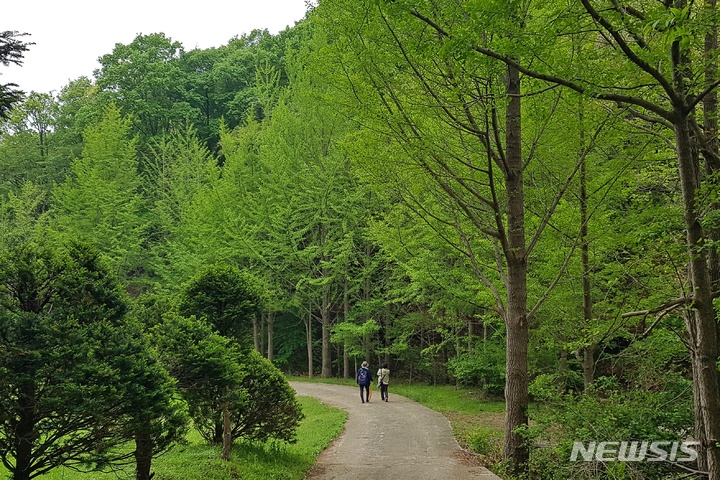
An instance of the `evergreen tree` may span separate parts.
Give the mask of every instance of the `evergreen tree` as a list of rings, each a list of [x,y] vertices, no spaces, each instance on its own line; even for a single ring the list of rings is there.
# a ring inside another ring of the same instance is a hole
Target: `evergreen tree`
[[[29,34],[15,31],[0,31],[0,63],[6,67],[11,64],[18,65],[22,65],[24,53],[32,43],[23,42],[20,38]],[[0,119],[7,119],[11,108],[22,99],[24,92],[18,89],[18,85],[13,83],[0,84]]]

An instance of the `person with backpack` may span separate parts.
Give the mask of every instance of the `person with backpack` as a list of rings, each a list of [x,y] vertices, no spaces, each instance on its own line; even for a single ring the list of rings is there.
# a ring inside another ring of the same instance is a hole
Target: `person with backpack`
[[[388,402],[388,390],[390,370],[387,367],[387,363],[383,363],[381,368],[377,371],[378,383],[378,387],[381,393],[381,400],[387,402]]]
[[[360,388],[360,395],[362,403],[370,402],[369,393],[370,386],[373,380],[372,376],[369,369],[369,365],[367,361],[363,361],[361,367],[357,372],[356,381]],[[365,392],[365,396],[363,396],[363,391]]]

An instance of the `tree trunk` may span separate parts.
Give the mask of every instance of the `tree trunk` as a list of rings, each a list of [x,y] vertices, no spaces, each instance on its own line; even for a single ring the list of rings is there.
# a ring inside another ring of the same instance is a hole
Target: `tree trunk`
[[[135,438],[136,448],[134,453],[136,464],[136,480],[151,480],[154,474],[151,474],[151,465],[153,454],[153,439],[149,432],[144,430],[138,430],[135,434]]]
[[[472,354],[474,350],[475,320],[472,315],[467,317],[468,327],[468,332],[467,345],[468,353]]]
[[[585,159],[585,133],[583,128],[581,128],[580,135],[580,149],[579,153],[580,169],[580,238],[583,299],[583,324],[588,326],[592,320],[592,301],[590,281],[589,249],[588,234],[587,189],[587,167]],[[582,365],[583,371],[583,381],[584,391],[587,392],[594,380],[596,343],[591,343],[583,349]],[[579,119],[582,126],[583,121],[583,106],[581,97],[579,109]]]
[[[308,368],[308,377],[313,379],[313,368],[312,329],[312,310],[311,303],[309,300],[307,320],[305,324],[306,330],[306,344],[307,348]]]
[[[35,386],[29,383],[22,386],[18,401],[22,406],[20,412],[20,417],[15,428],[14,446],[17,453],[15,460],[15,469],[13,472],[13,480],[30,480],[34,438],[35,422]]]
[[[346,270],[343,287],[343,321],[348,321],[350,307],[349,302],[349,280],[346,267]],[[351,378],[348,348],[349,348],[347,340],[343,345],[343,379]]]
[[[583,383],[584,391],[587,392],[594,380],[595,366],[595,353],[597,349],[597,343],[591,343],[582,349],[582,358],[581,360],[583,372]]]
[[[519,476],[526,472],[529,459],[529,448],[522,434],[515,431],[528,425],[527,413],[529,400],[528,385],[528,356],[529,328],[527,320],[527,268],[524,221],[524,206],[523,169],[521,142],[520,76],[516,68],[507,66],[506,91],[508,98],[508,104],[506,110],[506,159],[507,165],[505,173],[507,201],[507,249],[504,253],[507,263],[507,308],[505,321],[507,330],[506,375],[506,386],[505,390],[506,412],[504,455],[510,466],[510,471]]]
[[[266,323],[267,323],[264,315],[261,316],[260,327],[260,348],[259,352],[262,356],[265,349],[265,339]]]
[[[712,298],[707,250],[703,245],[704,235],[696,209],[695,201],[699,179],[697,168],[692,149],[689,121],[686,117],[675,122],[674,126],[677,149],[680,179],[684,208],[684,220],[687,238],[687,250],[690,261],[689,280],[693,294],[693,311],[687,312],[686,321],[692,352],[694,381],[697,385],[697,404],[706,441],[701,447],[707,460],[707,470],[711,480],[720,480],[720,449],[717,444],[720,439],[720,405],[717,364],[718,358],[718,336],[715,311],[712,302]]]
[[[391,341],[389,333],[391,329],[392,323],[392,311],[390,305],[386,305],[385,312],[385,321],[384,323],[385,327],[384,331],[383,340],[385,349],[384,358],[384,363],[390,366],[390,354],[389,352],[391,344]]]
[[[255,314],[252,319],[253,332],[253,336],[254,348],[256,352],[261,353],[262,353],[259,337],[258,326],[257,316]]]
[[[703,128],[708,150],[705,155],[705,171],[708,181],[717,182],[716,176],[720,168],[718,161],[718,103],[717,92],[713,90],[707,94],[703,100]],[[715,58],[718,45],[717,36],[717,26],[714,20],[705,37],[705,86],[710,87],[717,80],[717,64]],[[701,397],[697,382],[693,382],[695,423],[695,439],[702,445],[708,444],[708,438],[705,428],[706,421],[700,401]],[[712,292],[720,290],[720,257],[716,248],[709,248],[708,253],[708,266]],[[702,447],[698,453],[698,469],[702,471],[708,471],[708,458],[705,451]],[[693,378],[698,378],[701,373],[694,370],[701,367],[701,363],[695,352],[691,351]],[[720,242],[720,229],[714,228],[707,231],[707,235],[713,243]],[[716,0],[705,0],[705,9],[712,14],[716,8]],[[720,206],[715,202],[711,208],[716,211]],[[691,334],[690,338],[695,338],[697,334]],[[686,316],[691,313],[686,311]]]
[[[267,359],[272,362],[274,358],[274,322],[275,312],[269,310],[267,317]]]
[[[222,454],[221,456],[223,460],[228,461],[230,460],[230,455],[232,447],[232,434],[230,414],[230,409],[229,402],[225,401],[223,408],[223,433]]]
[[[330,345],[330,327],[329,294],[327,286],[324,286],[323,291],[321,310],[322,348],[321,371],[321,378],[330,378],[332,375],[332,359]],[[327,276],[327,272],[323,271],[323,276]]]

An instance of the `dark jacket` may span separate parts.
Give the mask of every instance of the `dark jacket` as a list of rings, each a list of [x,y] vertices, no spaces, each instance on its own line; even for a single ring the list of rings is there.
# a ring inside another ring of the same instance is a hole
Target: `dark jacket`
[[[371,373],[368,368],[362,367],[358,370],[356,377],[356,380],[358,384],[359,385],[366,386],[371,384],[373,380],[372,374]],[[360,372],[364,370],[366,374],[366,376],[365,381],[363,382],[359,381],[360,373]]]

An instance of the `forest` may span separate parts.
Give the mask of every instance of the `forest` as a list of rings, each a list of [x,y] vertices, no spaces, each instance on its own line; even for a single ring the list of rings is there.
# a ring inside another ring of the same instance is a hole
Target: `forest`
[[[718,12],[715,0],[509,0],[322,0],[308,5],[306,18],[276,35],[260,30],[239,34],[220,47],[190,50],[161,32],[139,36],[102,56],[92,78],[76,78],[57,92],[21,92],[13,84],[0,87],[0,411],[0,458],[22,480],[66,462],[88,461],[62,441],[38,457],[16,436],[40,388],[48,400],[45,422],[57,422],[53,402],[77,400],[76,426],[27,434],[45,443],[86,430],[109,445],[96,462],[114,462],[112,445],[132,439],[145,445],[146,476],[151,458],[184,435],[189,414],[209,439],[223,445],[233,409],[234,435],[290,440],[301,414],[282,375],[353,378],[360,362],[388,363],[396,381],[473,387],[506,403],[502,462],[494,468],[506,478],[720,478],[720,395],[718,314],[720,287],[720,144],[718,140]],[[570,461],[575,442],[692,441],[698,454],[691,462]],[[247,371],[262,371],[283,410],[267,430],[255,428],[248,400],[228,393],[247,379]],[[0,32],[1,64],[20,63],[33,38],[18,31]],[[81,413],[91,409],[109,419],[94,432]],[[129,401],[118,385],[144,385]]]

